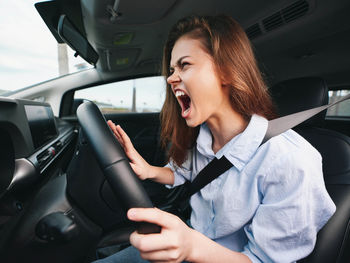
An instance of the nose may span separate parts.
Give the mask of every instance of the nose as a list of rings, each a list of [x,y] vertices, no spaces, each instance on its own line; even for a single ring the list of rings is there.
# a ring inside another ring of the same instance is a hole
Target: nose
[[[181,80],[180,76],[176,70],[167,78],[167,83],[171,85],[175,85],[177,83],[181,81]]]

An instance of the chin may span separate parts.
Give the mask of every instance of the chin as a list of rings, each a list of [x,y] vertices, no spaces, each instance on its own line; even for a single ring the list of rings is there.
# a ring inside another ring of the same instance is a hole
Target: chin
[[[186,123],[188,127],[194,128],[202,124],[203,122],[193,120],[189,119],[185,119]]]

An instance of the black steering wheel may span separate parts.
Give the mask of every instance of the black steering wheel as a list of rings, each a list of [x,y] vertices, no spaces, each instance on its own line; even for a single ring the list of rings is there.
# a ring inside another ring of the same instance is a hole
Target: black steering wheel
[[[132,169],[122,147],[121,146],[114,136],[99,108],[93,102],[85,102],[78,107],[77,112],[77,117],[81,127],[88,141],[100,167],[113,192],[121,202],[122,206],[126,212],[128,209],[137,207],[148,208],[154,207],[149,197],[138,178]],[[146,234],[149,233],[160,233],[160,226],[152,224],[146,222],[138,223],[138,232]]]

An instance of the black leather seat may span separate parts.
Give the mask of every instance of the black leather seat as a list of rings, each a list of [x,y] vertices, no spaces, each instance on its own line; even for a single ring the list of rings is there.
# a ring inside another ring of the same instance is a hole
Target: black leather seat
[[[325,118],[325,111],[299,125],[294,129],[312,144],[321,154],[323,158],[323,170],[326,187],[337,208],[336,212],[323,229],[318,234],[316,245],[312,253],[306,258],[300,261],[309,263],[350,262],[350,201],[350,138],[342,134],[332,130],[322,128]],[[328,103],[328,88],[326,84],[322,79],[309,77],[284,81],[272,87],[270,91],[278,110],[280,116],[282,116],[307,109],[323,105]]]

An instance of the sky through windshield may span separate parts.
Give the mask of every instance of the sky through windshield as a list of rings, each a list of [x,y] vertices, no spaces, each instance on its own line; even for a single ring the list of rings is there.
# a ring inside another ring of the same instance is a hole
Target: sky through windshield
[[[57,77],[59,76],[58,63],[58,46],[56,41],[36,10],[34,4],[42,1],[26,0],[17,0],[15,1],[0,1],[0,30],[1,34],[0,43],[0,83],[2,84],[0,88],[0,94],[6,91],[11,91],[22,88]],[[80,70],[77,65],[89,65],[79,57],[75,58],[72,50],[68,47],[69,67],[70,73]]]

